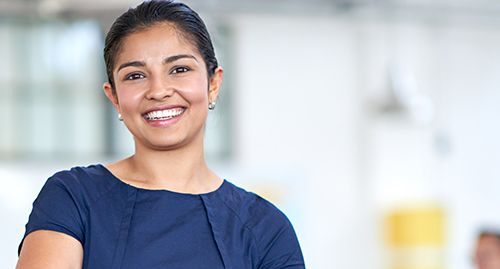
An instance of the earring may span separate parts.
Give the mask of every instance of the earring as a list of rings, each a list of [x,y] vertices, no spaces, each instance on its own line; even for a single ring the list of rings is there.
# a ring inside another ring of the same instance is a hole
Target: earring
[[[122,115],[119,113],[118,114],[118,119],[119,121],[123,121]]]
[[[216,103],[214,102],[209,102],[208,109],[210,110],[214,110],[215,108]]]

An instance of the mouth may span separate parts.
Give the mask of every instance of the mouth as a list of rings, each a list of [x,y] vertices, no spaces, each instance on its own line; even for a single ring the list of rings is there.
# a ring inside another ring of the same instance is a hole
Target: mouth
[[[174,107],[176,108],[172,108],[160,110],[156,110],[148,112],[144,114],[143,113],[143,118],[148,121],[163,121],[171,119],[178,117],[183,114],[186,109],[182,107]]]

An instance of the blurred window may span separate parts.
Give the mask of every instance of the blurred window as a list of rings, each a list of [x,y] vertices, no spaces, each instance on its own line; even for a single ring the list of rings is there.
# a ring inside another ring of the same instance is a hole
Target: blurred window
[[[104,35],[100,24],[91,20],[65,21],[31,19],[33,20],[0,20],[0,58],[3,62],[0,66],[0,159],[36,159],[91,158],[97,156],[121,155],[133,153],[133,140],[123,124],[117,120],[115,111],[107,101],[102,91],[102,82],[106,80],[102,52]],[[207,155],[213,159],[226,159],[230,154],[231,138],[230,134],[229,93],[225,91],[230,80],[226,78],[216,110],[209,113],[207,128]],[[221,62],[227,62],[227,49],[228,31],[217,30],[217,54]]]
[[[0,66],[0,152],[1,158],[38,158],[94,155],[105,152],[104,120],[102,117],[104,108],[100,88],[102,78],[101,59],[102,37],[98,24],[87,21],[68,22],[50,21],[3,21],[0,25],[0,58],[3,62]]]

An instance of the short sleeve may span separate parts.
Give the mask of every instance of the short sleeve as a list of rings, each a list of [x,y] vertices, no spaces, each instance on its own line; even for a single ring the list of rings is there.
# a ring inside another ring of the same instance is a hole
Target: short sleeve
[[[266,230],[267,235],[262,238],[258,245],[261,254],[263,254],[259,269],[302,269],[306,267],[298,240],[294,230],[290,222],[283,216],[286,219],[278,226],[271,224]]]
[[[77,199],[78,195],[67,186],[60,178],[56,177],[56,175],[48,179],[33,204],[33,208],[28,221],[23,239],[20,244],[18,250],[18,254],[20,253],[24,239],[29,233],[38,230],[50,230],[63,233],[73,237],[84,244],[84,223],[79,205]]]

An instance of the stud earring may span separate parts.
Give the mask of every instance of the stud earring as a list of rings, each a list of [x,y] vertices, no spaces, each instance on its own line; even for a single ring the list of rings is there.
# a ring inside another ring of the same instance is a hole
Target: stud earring
[[[118,119],[119,121],[123,121],[122,115],[119,113],[118,114]]]
[[[208,106],[209,111],[210,110],[214,110],[215,108],[216,103],[214,102],[210,102]]]

